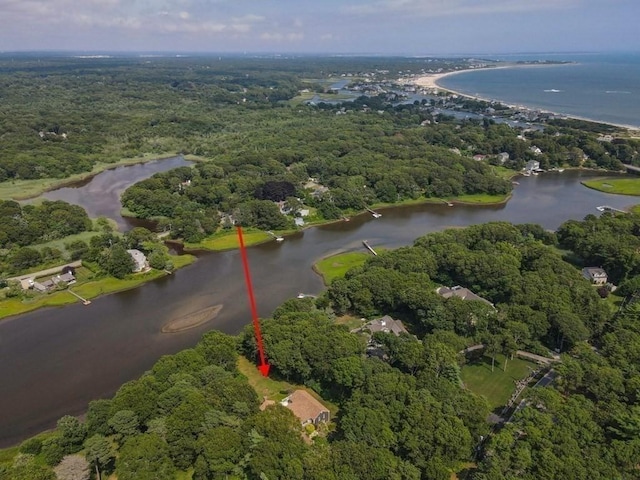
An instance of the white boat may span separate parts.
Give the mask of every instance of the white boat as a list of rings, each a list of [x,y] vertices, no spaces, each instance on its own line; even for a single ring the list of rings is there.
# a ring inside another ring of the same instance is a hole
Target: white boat
[[[383,215],[379,213],[372,213],[372,216],[375,218],[379,218]]]

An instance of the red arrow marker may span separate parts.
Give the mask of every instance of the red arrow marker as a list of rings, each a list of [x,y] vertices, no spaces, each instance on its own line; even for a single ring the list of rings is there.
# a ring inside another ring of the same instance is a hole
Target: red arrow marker
[[[243,238],[242,230],[241,226],[237,226],[237,231],[244,270],[245,280],[247,288],[252,317],[256,340],[258,348],[260,360],[260,364],[258,368],[263,376],[267,377],[269,372],[270,366],[265,359],[264,347],[261,334],[257,311],[247,256]]]

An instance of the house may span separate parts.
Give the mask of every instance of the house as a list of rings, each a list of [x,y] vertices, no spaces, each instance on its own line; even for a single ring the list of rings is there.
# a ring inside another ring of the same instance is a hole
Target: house
[[[392,333],[396,336],[400,336],[400,334],[404,333],[408,334],[408,332],[400,320],[395,320],[387,314],[384,317],[370,321],[360,328],[355,330],[355,332],[361,332],[367,329],[372,334],[378,332]]]
[[[503,164],[510,159],[510,157],[509,153],[505,152],[502,152],[497,155],[498,161],[502,164]]]
[[[534,153],[534,155],[540,155],[542,152],[540,148],[534,145],[529,148],[530,151]]]
[[[53,289],[55,285],[52,280],[47,280],[43,282],[34,281],[32,284],[33,289],[40,292],[46,292]]]
[[[40,292],[45,292],[47,291],[47,287],[42,283],[34,281],[32,285],[33,289]]]
[[[30,277],[26,278],[20,279],[20,283],[23,290],[27,290],[34,287],[34,279],[33,277]]]
[[[478,161],[483,161],[487,156],[488,155],[481,154],[477,154],[473,156],[473,160]]]
[[[493,304],[487,300],[477,295],[470,290],[466,288],[459,286],[450,287],[440,287],[435,290],[441,296],[446,299],[448,299],[454,296],[466,301],[480,301],[485,303],[493,308],[495,308]]]
[[[608,279],[607,274],[602,268],[594,267],[586,267],[582,269],[582,275],[593,284],[598,285],[602,285],[606,284]]]
[[[56,285],[62,282],[66,283],[67,284],[72,284],[76,282],[75,276],[70,272],[65,273],[59,274],[51,278],[51,281]]]
[[[527,162],[525,168],[528,171],[535,171],[540,169],[540,163],[539,161],[531,160]]]
[[[296,417],[300,419],[302,426],[310,424],[317,426],[321,423],[327,423],[330,419],[330,414],[329,410],[305,390],[296,390],[281,401],[281,405],[292,411]]]
[[[149,264],[145,255],[140,251],[136,249],[130,249],[126,251],[133,259],[135,264],[134,267],[134,272],[140,272],[149,269]]]

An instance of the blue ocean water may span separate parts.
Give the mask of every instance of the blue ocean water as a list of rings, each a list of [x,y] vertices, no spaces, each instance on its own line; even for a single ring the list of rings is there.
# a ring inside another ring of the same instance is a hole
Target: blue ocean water
[[[499,69],[476,70],[443,78],[439,83],[442,87],[488,99],[499,100],[509,104],[515,104],[608,123],[640,127],[640,53],[625,54],[533,55],[494,58],[501,61],[534,60],[551,60],[576,62],[568,65],[528,66]]]

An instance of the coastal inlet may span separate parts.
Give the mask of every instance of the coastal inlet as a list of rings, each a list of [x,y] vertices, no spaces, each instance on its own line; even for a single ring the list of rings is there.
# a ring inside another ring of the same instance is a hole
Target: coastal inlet
[[[122,383],[139,376],[160,357],[195,345],[204,332],[214,328],[230,334],[237,333],[252,320],[245,297],[245,287],[239,251],[200,254],[197,262],[174,273],[129,291],[93,299],[89,309],[79,303],[66,307],[41,310],[0,322],[0,412],[0,446],[13,445],[28,436],[52,427],[58,418],[66,414],[82,414],[91,400],[110,397]],[[634,198],[603,193],[581,186],[580,181],[589,177],[588,172],[567,171],[520,178],[510,201],[505,205],[478,206],[427,204],[381,210],[383,216],[375,220],[369,212],[350,220],[305,230],[288,237],[282,242],[271,241],[248,249],[259,317],[265,318],[284,301],[300,293],[317,294],[323,289],[322,279],[312,271],[313,262],[330,254],[349,249],[363,249],[362,240],[367,239],[371,246],[392,248],[410,244],[419,236],[446,228],[503,220],[518,223],[538,223],[548,229],[555,229],[567,219],[580,219],[589,214],[597,214],[596,206],[606,205],[623,209],[633,203]],[[207,322],[176,333],[162,333],[162,329],[174,320],[204,311]],[[214,307],[224,305],[214,318]]]

